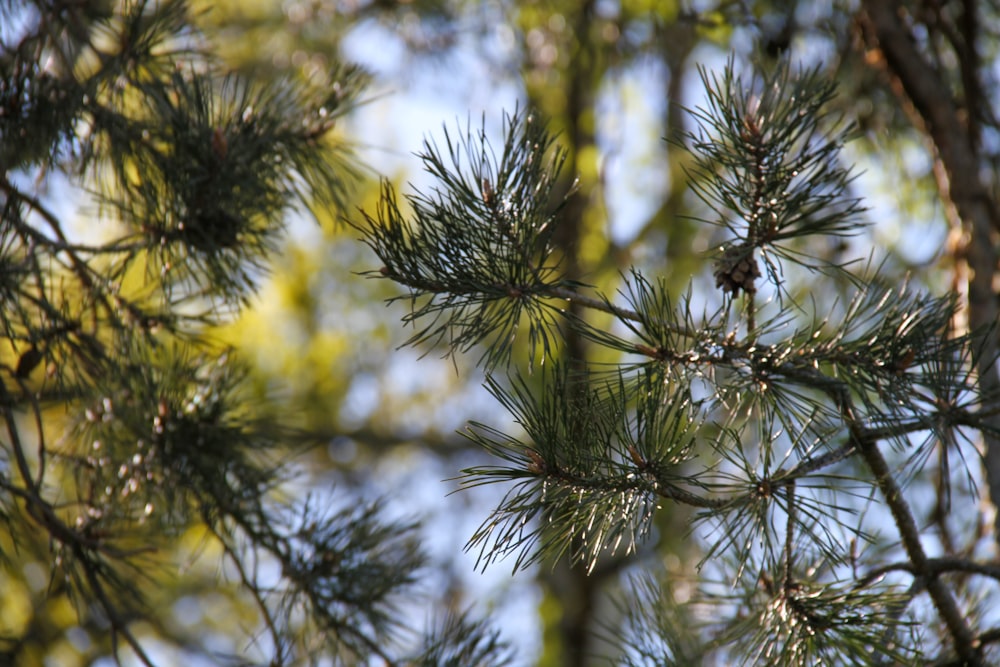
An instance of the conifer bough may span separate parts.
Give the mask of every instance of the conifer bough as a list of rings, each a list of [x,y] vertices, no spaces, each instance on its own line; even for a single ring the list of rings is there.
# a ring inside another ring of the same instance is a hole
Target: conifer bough
[[[198,660],[213,664],[445,664],[504,663],[508,649],[495,632],[460,612],[429,622],[426,633],[409,633],[400,620],[399,601],[412,598],[426,558],[417,545],[415,524],[388,520],[377,501],[345,508],[301,493],[288,459],[307,438],[250,391],[247,364],[209,335],[245,307],[266,271],[290,210],[342,211],[358,167],[334,125],[351,108],[367,77],[353,66],[333,64],[322,87],[302,80],[265,84],[219,69],[182,0],[123,2],[0,2],[0,326],[5,344],[0,355],[0,574],[4,581],[0,663],[25,665],[67,660],[147,665]],[[51,202],[65,187],[76,199],[73,214],[91,218],[100,238],[73,238],[65,211]],[[202,616],[212,623],[189,623],[181,610],[188,601],[226,611]],[[213,642],[223,631],[234,638],[231,651]]]
[[[689,111],[698,126],[673,147],[692,152],[691,186],[703,205],[702,223],[717,226],[724,236],[714,255],[714,293],[697,282],[680,301],[636,267],[628,272],[616,297],[595,292],[562,269],[553,236],[565,213],[557,193],[564,154],[533,113],[506,116],[503,145],[497,152],[483,130],[445,131],[444,150],[428,140],[420,157],[439,183],[431,191],[408,194],[403,208],[387,183],[378,210],[356,225],[384,267],[371,275],[400,283],[412,308],[403,320],[416,329],[408,344],[444,343],[448,354],[480,346],[489,390],[514,418],[519,436],[473,422],[464,433],[496,462],[463,470],[462,488],[503,483],[507,493],[467,543],[484,566],[511,555],[516,570],[565,556],[591,571],[623,557],[645,565],[660,511],[690,512],[693,534],[704,554],[685,606],[673,601],[676,573],[639,576],[640,605],[622,603],[626,626],[622,660],[634,664],[696,664],[709,655],[728,663],[788,665],[843,664],[986,664],[997,658],[998,630],[973,606],[977,578],[998,581],[997,571],[969,553],[944,560],[932,557],[919,529],[920,469],[935,449],[972,465],[977,437],[1000,397],[984,394],[973,371],[974,336],[954,333],[955,298],[931,296],[905,283],[890,286],[878,271],[834,264],[815,254],[816,242],[862,232],[864,205],[850,190],[855,175],[841,163],[840,148],[847,136],[827,110],[836,90],[817,70],[795,72],[783,65],[769,75],[738,76],[731,61],[720,75],[702,71],[706,106]],[[569,329],[621,357],[611,368],[577,359],[560,361],[558,339]],[[978,507],[977,467],[949,492],[954,511]],[[850,287],[846,298],[798,288],[816,279]],[[610,314],[613,322],[571,314],[566,302],[578,303],[577,312]],[[521,360],[546,362],[533,379],[523,374]],[[697,638],[679,637],[677,622]]]

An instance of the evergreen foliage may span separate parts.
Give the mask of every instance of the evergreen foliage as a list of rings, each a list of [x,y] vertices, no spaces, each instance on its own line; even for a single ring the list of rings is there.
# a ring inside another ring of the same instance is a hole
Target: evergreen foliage
[[[42,664],[46,607],[68,602],[97,659],[109,655],[124,663],[160,664],[165,645],[179,654],[222,662],[271,664],[500,664],[507,649],[494,632],[458,613],[424,636],[401,618],[401,604],[412,604],[426,559],[417,542],[417,525],[388,519],[376,500],[339,510],[333,498],[298,494],[294,458],[307,438],[249,392],[246,362],[205,333],[240,312],[255,293],[292,211],[343,211],[358,168],[338,129],[338,120],[354,106],[367,77],[358,68],[337,64],[328,73],[333,85],[319,89],[298,81],[271,85],[222,71],[191,21],[191,9],[185,1],[3,3],[0,60],[0,323],[5,343],[0,354],[0,415],[3,421],[0,508],[5,581],[23,559],[48,570],[29,631],[0,638],[0,663]],[[203,562],[227,575],[249,609],[230,656],[170,620],[172,610],[158,608],[158,586]],[[70,216],[52,204],[46,188],[57,176],[79,187],[83,216],[100,216],[100,229],[75,238]]]
[[[563,202],[554,191],[565,156],[538,121],[530,114],[515,113],[505,121],[511,133],[498,157],[482,128],[473,133],[470,126],[456,138],[445,129],[446,152],[430,141],[420,156],[427,171],[437,177],[441,185],[431,193],[405,196],[413,217],[403,213],[389,184],[385,184],[376,216],[364,214],[365,240],[385,263],[379,273],[411,288],[411,298],[422,301],[405,320],[421,327],[407,343],[446,342],[453,351],[464,351],[486,340],[483,362],[488,369],[509,361],[517,328],[524,313],[530,342],[547,352],[556,318],[545,300],[537,299],[569,285],[550,264],[551,240]]]
[[[920,470],[933,449],[970,464],[974,432],[984,431],[1000,397],[983,391],[975,375],[976,336],[955,331],[956,299],[931,296],[906,284],[888,285],[876,269],[836,265],[811,252],[819,240],[855,235],[863,224],[863,204],[852,192],[853,173],[843,166],[838,151],[849,135],[827,111],[836,89],[821,73],[779,66],[771,73],[741,77],[732,61],[721,76],[701,72],[708,102],[690,112],[698,126],[677,144],[693,152],[692,183],[706,208],[701,223],[723,227],[729,236],[712,253],[716,292],[693,287],[677,302],[662,283],[631,269],[618,296],[599,294],[566,275],[550,239],[560,221],[559,202],[548,199],[553,176],[538,165],[560,163],[558,144],[529,112],[507,116],[501,161],[483,133],[465,133],[458,149],[446,132],[447,153],[428,142],[421,157],[440,185],[430,194],[407,194],[408,210],[401,210],[387,185],[380,210],[357,225],[384,267],[373,275],[394,280],[409,291],[414,344],[444,340],[450,351],[481,343],[488,390],[511,414],[520,436],[473,422],[464,434],[497,462],[463,470],[463,487],[503,483],[508,492],[468,542],[484,567],[510,555],[515,570],[565,557],[591,571],[610,559],[640,551],[666,504],[691,508],[691,534],[704,551],[699,577],[687,582],[689,603],[676,603],[677,572],[640,576],[623,599],[625,664],[987,664],[997,659],[993,621],[974,602],[983,594],[995,600],[994,569],[971,551],[937,559],[922,536],[913,507],[928,493]],[[624,356],[615,366],[549,360],[529,380],[512,350],[519,327],[527,329],[527,360],[550,358],[556,336],[570,331]],[[967,512],[978,503],[972,469],[951,491],[949,513]],[[805,275],[852,285],[849,299],[789,287]]]
[[[452,605],[438,618],[417,609],[429,558],[419,543],[417,521],[396,518],[381,499],[338,501],[335,489],[302,489],[298,455],[312,439],[252,391],[248,359],[212,338],[212,329],[246,311],[278,252],[289,216],[347,217],[380,262],[368,275],[401,285],[412,347],[478,353],[488,392],[509,412],[517,431],[472,421],[462,435],[489,460],[462,470],[459,488],[502,487],[503,497],[467,540],[482,569],[509,558],[515,572],[565,561],[588,575],[630,569],[605,638],[622,665],[986,665],[1000,661],[996,607],[1000,577],[979,512],[981,439],[997,439],[998,394],[982,377],[995,366],[992,332],[961,330],[956,295],[936,296],[867,265],[829,261],[820,244],[849,241],[864,225],[864,205],[840,151],[851,132],[836,123],[837,88],[819,71],[779,66],[742,76],[733,60],[719,75],[702,70],[705,105],[687,111],[697,126],[673,143],[703,209],[697,222],[721,233],[708,270],[679,295],[650,269],[628,268],[615,294],[585,285],[560,235],[579,218],[566,165],[584,165],[533,109],[505,115],[502,146],[470,122],[425,145],[420,158],[437,185],[401,196],[387,180],[375,207],[352,214],[352,187],[361,171],[340,129],[369,80],[361,69],[331,60],[320,86],[301,80],[266,81],[225,70],[183,0],[0,2],[0,584],[32,590],[0,596],[0,664],[33,665],[56,659],[59,643],[75,637],[85,660],[154,665],[174,657],[222,664],[488,666],[514,664],[516,656],[497,630]],[[688,516],[697,572],[661,566],[652,548],[667,512]],[[588,2],[572,25],[548,7],[522,16],[578,45],[606,31]],[[221,647],[208,629],[175,622],[184,597],[225,610],[229,643]],[[556,46],[528,54],[528,69],[545,74]],[[448,31],[453,7],[416,2]],[[607,66],[580,47],[582,77]],[[574,355],[570,338],[590,344],[602,363]],[[363,15],[389,14],[393,3],[359,3]],[[648,10],[621,3],[622,17],[638,17]],[[941,526],[931,536],[923,528],[926,515]],[[974,77],[963,82],[975,111]],[[675,19],[710,24],[688,11]],[[73,216],[93,221],[81,235]],[[657,13],[653,35],[669,22]]]

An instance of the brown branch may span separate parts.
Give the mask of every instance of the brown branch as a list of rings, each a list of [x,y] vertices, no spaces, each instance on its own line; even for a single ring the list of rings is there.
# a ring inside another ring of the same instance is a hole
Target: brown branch
[[[861,20],[867,47],[882,58],[868,58],[868,62],[880,62],[900,95],[910,103],[911,116],[916,126],[927,134],[934,144],[944,177],[938,181],[943,197],[954,205],[968,232],[968,241],[959,250],[970,268],[968,289],[970,329],[979,337],[978,353],[975,359],[984,395],[995,396],[1000,392],[1000,376],[996,364],[998,350],[995,326],[999,313],[993,282],[998,263],[997,234],[1000,224],[997,205],[980,176],[981,161],[973,134],[974,124],[963,123],[962,115],[941,72],[928,63],[918,48],[904,18],[904,9],[897,0],[864,0]],[[984,462],[990,501],[1000,508],[1000,436],[1000,418],[989,419],[990,429],[983,431],[986,447]],[[966,70],[976,62],[974,45],[968,45],[964,63]],[[971,102],[979,90],[968,90]],[[1000,511],[996,526],[1000,537]],[[971,116],[977,112],[971,108],[966,111]]]
[[[745,495],[723,498],[707,498],[681,488],[671,483],[649,477],[640,470],[640,474],[621,475],[612,477],[585,477],[566,470],[553,463],[544,461],[537,453],[533,452],[532,460],[524,467],[539,477],[545,477],[574,488],[584,488],[605,491],[619,491],[646,492],[693,507],[704,509],[719,509],[744,502]],[[538,456],[538,461],[534,461],[534,456]]]
[[[111,636],[114,656],[118,659],[118,648],[117,635],[121,635],[143,665],[147,667],[154,667],[154,663],[145,652],[141,644],[128,627],[128,622],[119,614],[117,609],[108,597],[103,585],[94,567],[86,556],[81,545],[75,544],[71,547],[77,552],[77,556],[82,559],[84,573],[89,585],[96,596],[111,626]]]
[[[52,230],[58,240],[59,244],[64,248],[68,248],[70,245],[62,229],[61,223],[56,216],[52,213],[38,200],[30,195],[22,192],[5,177],[0,179],[0,188],[10,197],[16,198],[26,204],[39,214]],[[93,272],[87,264],[71,250],[67,250],[67,254],[70,260],[73,269],[81,283],[88,291],[95,292]],[[35,230],[31,230],[33,236],[48,241],[44,236],[40,237]]]
[[[221,532],[211,517],[203,512],[203,525],[214,537],[223,550],[224,554],[235,568],[243,586],[248,592],[257,607],[266,628],[274,645],[276,652],[280,653],[282,643],[278,623],[264,598],[264,592],[258,584],[255,577],[250,574],[235,548]]]
[[[548,287],[542,292],[543,296],[566,300],[582,307],[607,313],[613,315],[621,320],[642,323],[643,319],[636,311],[613,305],[603,300],[585,296],[571,289],[559,287]],[[685,327],[681,327],[667,322],[659,322],[662,327],[678,335],[693,338],[697,337],[697,333]]]
[[[980,563],[957,557],[941,557],[937,558],[927,558],[926,569],[934,575],[956,572],[967,574],[975,574],[993,578],[1000,582],[1000,566]],[[868,573],[859,581],[859,585],[865,585],[880,578],[889,572],[898,571],[907,572],[916,576],[920,575],[911,561],[901,561],[884,565],[874,569]]]
[[[796,518],[795,495],[795,488],[794,479],[788,483],[786,488],[787,504],[787,516],[784,555],[785,562],[784,583],[784,587],[786,591],[790,591],[794,584],[793,569],[795,550],[795,522]]]
[[[128,627],[128,623],[108,596],[99,573],[99,567],[93,559],[95,552],[104,552],[114,557],[123,558],[150,550],[143,547],[132,552],[125,552],[106,545],[103,541],[90,539],[71,528],[58,518],[52,505],[41,497],[34,488],[23,489],[8,483],[2,483],[4,490],[25,501],[27,512],[31,519],[45,530],[52,540],[61,544],[71,551],[79,563],[85,579],[111,626],[111,636],[114,655],[118,655],[117,637],[122,636],[141,663],[149,667],[155,665],[145,652],[141,644]]]
[[[983,644],[993,643],[1000,642],[1000,628],[994,628],[980,634],[979,641]]]
[[[964,101],[969,138],[971,146],[977,146],[980,140],[981,130],[980,125],[982,120],[979,116],[984,97],[979,75],[981,60],[976,44],[979,33],[979,25],[978,0],[962,0],[962,10],[958,25],[962,37],[957,37],[954,46],[959,57],[963,83]]]
[[[522,298],[526,296],[564,300],[579,307],[611,314],[621,320],[642,323],[644,319],[635,311],[627,308],[616,306],[604,300],[586,296],[570,288],[546,285],[508,285],[498,284],[491,286],[497,290],[497,298]],[[447,285],[441,282],[399,275],[389,267],[383,267],[378,273],[396,283],[420,293],[459,295],[481,293],[483,289],[465,287],[461,288],[456,285]],[[693,338],[698,337],[698,333],[689,329],[666,322],[658,322],[660,326],[678,335]]]
[[[951,591],[936,575],[921,542],[919,529],[908,503],[875,439],[871,438],[858,423],[852,401],[845,388],[826,392],[837,405],[849,430],[852,442],[865,462],[888,506],[901,537],[902,544],[913,567],[914,574],[926,582],[926,588],[934,604],[950,633],[957,655],[970,666],[982,665],[982,659],[978,645],[964,615]]]

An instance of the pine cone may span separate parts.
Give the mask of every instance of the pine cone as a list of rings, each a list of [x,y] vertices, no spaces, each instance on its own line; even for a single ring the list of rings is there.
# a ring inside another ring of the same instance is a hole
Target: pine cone
[[[738,245],[731,246],[724,251],[721,257],[716,260],[714,274],[716,281],[716,286],[722,288],[724,292],[732,292],[736,297],[741,289],[748,294],[756,293],[755,281],[761,274],[751,246]]]

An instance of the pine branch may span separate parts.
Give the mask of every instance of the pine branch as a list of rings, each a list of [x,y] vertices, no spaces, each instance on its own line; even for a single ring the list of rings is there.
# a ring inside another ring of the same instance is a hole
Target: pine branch
[[[576,284],[562,277],[552,255],[551,240],[565,199],[557,198],[555,188],[565,155],[539,121],[530,113],[517,112],[505,119],[504,143],[498,156],[488,139],[484,127],[474,132],[469,125],[454,138],[446,128],[443,150],[428,140],[421,155],[426,170],[438,178],[442,185],[431,192],[405,196],[409,211],[404,213],[391,186],[386,182],[375,216],[362,212],[365,221],[353,224],[384,265],[376,274],[410,288],[411,311],[403,321],[421,327],[405,344],[446,342],[451,353],[465,351],[479,343],[486,343],[481,361],[487,369],[508,361],[523,316],[527,318],[529,357],[532,361],[539,347],[542,360],[549,355],[556,327],[555,308],[545,301],[551,290],[569,288]]]
[[[337,134],[341,118],[353,109],[367,77],[359,68],[334,64],[322,89],[293,80],[265,84],[221,71],[192,22],[186,0],[138,1],[111,10],[102,3],[39,3],[30,10],[0,5],[0,16],[15,23],[1,47],[0,114],[0,327],[9,348],[0,361],[0,416],[7,439],[2,452],[12,469],[0,477],[0,519],[8,532],[5,540],[52,567],[53,589],[42,593],[75,602],[81,628],[106,638],[112,658],[122,662],[128,649],[145,666],[156,658],[137,628],[182,650],[205,648],[184,638],[149,602],[169,582],[163,561],[177,553],[177,537],[200,527],[251,601],[271,644],[264,658],[273,664],[330,659],[409,665],[396,641],[404,625],[398,603],[413,587],[425,557],[416,544],[415,525],[384,520],[377,504],[328,513],[315,502],[285,504],[290,457],[306,439],[247,393],[246,369],[233,350],[223,350],[203,337],[210,326],[247,303],[275,251],[288,214],[297,207],[334,217],[347,203],[357,171],[349,144]],[[100,219],[121,222],[107,241],[70,240],[69,227],[52,204],[23,185],[35,177],[41,193],[54,173],[69,180],[81,198],[94,193]],[[495,633],[464,615],[428,636],[416,659],[490,660],[507,652]],[[8,641],[28,651],[42,633],[32,628]],[[41,606],[31,624],[48,629]],[[497,173],[497,185],[520,176]],[[91,652],[108,651],[97,641]]]
[[[830,391],[830,398],[837,404],[848,427],[853,444],[870,469],[872,476],[892,514],[907,554],[919,575],[925,578],[927,589],[936,607],[947,625],[953,640],[955,649],[960,658],[970,665],[982,664],[981,649],[958,606],[952,591],[934,574],[928,564],[928,558],[921,542],[919,529],[903,493],[879,448],[877,441],[865,437],[861,429],[857,428],[853,401],[845,391]]]
[[[714,523],[717,533],[705,537],[705,563],[721,557],[743,590],[753,633],[743,636],[739,618],[717,640],[744,644],[747,654],[787,664],[812,664],[817,660],[910,660],[920,650],[893,643],[912,597],[877,588],[875,579],[857,576],[856,552],[844,544],[877,539],[852,517],[863,511],[846,498],[882,495],[894,519],[912,572],[929,593],[958,655],[973,664],[982,659],[970,622],[963,617],[955,593],[923,550],[903,484],[892,471],[879,443],[885,443],[918,467],[929,449],[909,442],[918,432],[946,440],[955,428],[988,429],[1000,393],[979,388],[971,371],[977,355],[976,335],[952,335],[955,299],[930,297],[905,285],[886,286],[878,274],[848,276],[856,292],[849,301],[807,306],[791,300],[782,283],[786,265],[838,276],[844,267],[816,263],[800,249],[814,235],[846,236],[858,232],[863,205],[847,191],[854,176],[837,161],[844,134],[836,132],[824,109],[835,89],[815,71],[793,75],[784,66],[771,76],[744,82],[729,69],[720,77],[702,76],[709,91],[709,108],[694,112],[702,128],[689,136],[697,161],[695,188],[733,237],[716,257],[715,278],[724,300],[716,311],[694,318],[690,295],[675,306],[662,281],[653,282],[633,269],[621,292],[625,305],[583,294],[581,285],[564,283],[543,248],[545,224],[526,242],[507,235],[490,179],[465,169],[447,133],[450,163],[430,146],[424,158],[442,189],[408,198],[413,214],[404,214],[387,185],[378,214],[358,227],[385,266],[377,274],[410,288],[414,306],[406,321],[433,319],[409,344],[449,339],[452,352],[483,344],[486,369],[510,360],[511,339],[522,316],[533,331],[553,332],[550,307],[575,331],[603,348],[641,358],[606,371],[569,373],[555,366],[535,380],[545,389],[534,390],[516,373],[507,387],[491,377],[486,385],[525,432],[524,440],[474,422],[465,435],[505,463],[463,470],[462,488],[497,482],[512,483],[510,491],[469,540],[482,565],[515,553],[514,570],[563,554],[593,570],[601,554],[632,553],[644,539],[661,500],[697,508],[696,520]],[[552,298],[613,316],[621,331],[609,331],[548,304]],[[485,139],[467,134],[461,145],[471,165],[488,163]],[[762,275],[779,299],[764,308],[754,302]],[[505,152],[520,146],[524,127],[508,122]],[[746,293],[746,308],[739,314],[732,305],[740,290]],[[698,457],[705,440],[715,455],[708,463]],[[804,562],[812,557],[824,565],[825,578]],[[745,576],[760,566],[760,583]],[[768,269],[756,269],[758,251]],[[849,564],[855,579],[842,578]]]
[[[917,49],[899,2],[875,0],[863,3],[862,21],[863,35],[868,48],[882,57],[877,61],[899,85],[894,88],[910,102],[904,108],[912,109],[916,126],[925,128],[934,144],[946,178],[938,184],[943,196],[953,204],[971,233],[957,254],[968,263],[969,321],[980,342],[976,361],[983,390],[990,396],[1000,392],[1000,372],[995,365],[999,353],[995,327],[998,316],[998,309],[994,286],[998,257],[994,239],[1000,218],[1000,207],[981,177],[981,159],[969,127],[964,126],[949,85]],[[1000,417],[991,417],[986,440],[985,466],[989,497],[995,508],[1000,506]],[[966,94],[975,95],[978,88],[974,82]],[[977,45],[969,42],[965,47],[974,53]],[[1000,536],[1000,511],[995,532]]]
[[[926,571],[932,572],[934,577],[944,574],[958,572],[963,573],[976,574],[1000,581],[1000,566],[981,563],[965,558],[950,557],[929,557],[926,561]],[[926,572],[918,571],[915,565],[910,561],[899,561],[874,568],[858,581],[860,586],[880,578],[893,571],[905,571],[917,577],[926,577]]]

